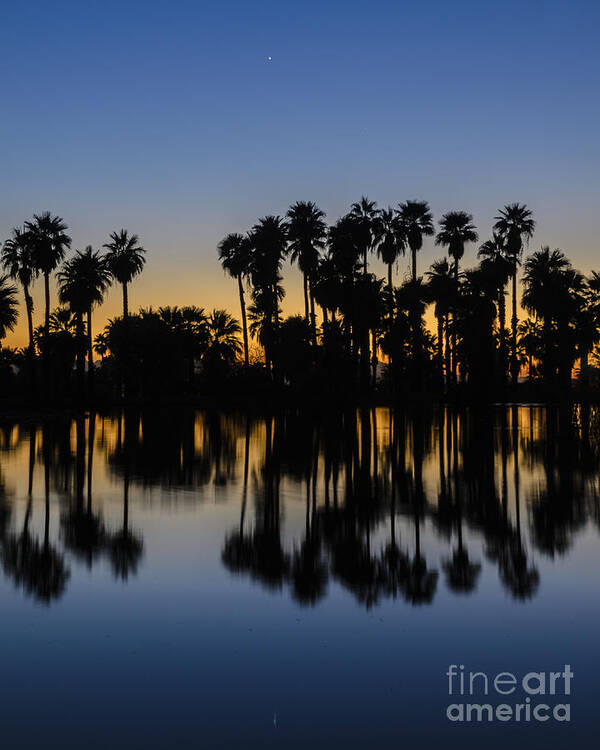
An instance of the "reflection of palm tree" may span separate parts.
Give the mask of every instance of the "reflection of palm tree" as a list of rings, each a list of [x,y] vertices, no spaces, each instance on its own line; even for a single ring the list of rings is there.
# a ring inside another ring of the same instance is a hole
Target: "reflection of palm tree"
[[[121,529],[109,537],[107,545],[112,568],[115,576],[125,581],[131,573],[136,573],[139,562],[143,552],[143,542],[140,536],[129,529],[129,474],[126,466],[123,479],[123,521]]]
[[[77,556],[83,559],[89,568],[103,550],[106,538],[106,532],[101,518],[93,512],[90,494],[87,508],[84,507],[84,490],[85,480],[86,448],[85,425],[84,417],[80,415],[75,419],[76,433],[75,499],[75,505],[70,508],[62,520],[65,545]],[[91,486],[88,479],[88,492]]]
[[[444,567],[447,578],[447,584],[450,589],[456,593],[471,593],[475,588],[478,576],[481,570],[481,564],[477,563],[472,563],[469,558],[468,551],[463,547],[462,524],[462,519],[460,515],[457,524],[458,540],[457,547],[453,552],[452,559],[445,562]]]
[[[33,464],[32,459],[35,448],[35,432],[31,432],[30,439],[30,476],[28,498],[23,527],[21,534],[12,536],[5,540],[3,547],[3,565],[5,573],[14,580],[15,584],[23,588],[26,593],[30,594],[37,600],[47,604],[63,595],[71,571],[66,567],[63,555],[49,543],[49,523],[50,505],[47,479],[45,485],[45,515],[43,544],[31,537],[28,527],[32,511],[32,475]],[[44,474],[47,478],[47,469]]]

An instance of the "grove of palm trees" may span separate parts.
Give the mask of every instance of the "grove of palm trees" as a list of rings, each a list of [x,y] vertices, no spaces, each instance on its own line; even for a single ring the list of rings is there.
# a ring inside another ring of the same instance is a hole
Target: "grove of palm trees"
[[[588,278],[574,268],[563,251],[546,247],[533,251],[535,220],[528,206],[514,202],[499,209],[489,229],[476,228],[468,211],[452,210],[435,219],[426,201],[408,200],[383,210],[365,196],[329,226],[324,212],[313,202],[297,201],[282,215],[264,216],[246,233],[230,233],[217,245],[221,267],[234,281],[239,299],[239,319],[224,309],[206,310],[201,306],[159,306],[130,312],[129,289],[143,270],[147,256],[137,236],[123,229],[112,233],[101,249],[72,250],[66,221],[45,211],[13,230],[0,251],[0,342],[15,326],[20,313],[27,318],[28,345],[21,349],[0,347],[0,379],[5,402],[26,404],[150,402],[175,399],[196,400],[218,397],[241,405],[270,399],[377,400],[549,400],[571,396],[588,397],[597,391],[600,318],[600,275],[593,270]],[[302,276],[303,314],[283,316],[284,262],[297,266]],[[111,284],[122,289],[122,314],[108,321],[103,330],[94,331],[93,319]],[[427,269],[419,267],[419,255],[428,237],[441,254]],[[43,283],[44,310],[34,310],[32,288]],[[477,249],[478,265],[464,268],[465,247]],[[403,278],[398,272],[399,260],[406,255],[410,270]],[[385,278],[374,273],[374,256],[385,265]]]

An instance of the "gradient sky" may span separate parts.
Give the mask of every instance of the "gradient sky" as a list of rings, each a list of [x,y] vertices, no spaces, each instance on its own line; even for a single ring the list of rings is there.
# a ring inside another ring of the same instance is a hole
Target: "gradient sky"
[[[473,213],[482,238],[487,236],[496,209],[508,201],[527,202],[539,223],[532,247],[548,244],[563,248],[582,271],[599,267],[597,232],[600,98],[598,94],[600,5],[592,0],[380,2],[271,2],[58,1],[5,3],[0,31],[0,59],[2,82],[0,239],[35,212],[50,210],[68,221],[76,248],[104,243],[110,231],[124,227],[138,233],[148,252],[147,269],[131,290],[131,306],[177,304],[238,308],[235,285],[222,274],[214,248],[225,232],[247,230],[260,215],[283,212],[295,199],[314,199],[334,221],[363,193],[385,205],[409,198],[427,198],[436,217],[456,207]],[[286,271],[287,312],[301,309],[300,277]],[[113,290],[96,317],[97,326],[119,311],[120,294]],[[421,270],[442,253],[428,241],[419,258]],[[23,325],[5,341],[13,345],[25,342]],[[474,262],[476,248],[470,247],[464,263]],[[408,269],[408,258],[399,265],[401,275]],[[42,308],[38,303],[35,322],[41,322]]]

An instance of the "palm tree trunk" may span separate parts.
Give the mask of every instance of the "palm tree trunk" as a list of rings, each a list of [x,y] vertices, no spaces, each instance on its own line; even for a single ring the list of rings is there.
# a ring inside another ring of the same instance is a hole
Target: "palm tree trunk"
[[[412,261],[412,281],[415,282],[417,278],[417,266],[416,249],[411,249]]]
[[[443,315],[440,313],[438,313],[437,318],[437,327],[438,349],[437,355],[438,357],[438,363],[440,383],[443,389],[444,381],[444,364],[443,341]]]
[[[450,334],[450,328],[449,313],[446,313],[445,318],[445,367],[446,381],[448,381],[450,377],[451,367],[451,357]]]
[[[309,305],[308,282],[308,277],[306,271],[303,274],[303,288],[304,296],[305,318],[307,325],[309,322]]]
[[[49,277],[49,273],[45,272],[44,275],[45,302],[45,334],[47,338],[49,331],[50,305],[50,298]]]
[[[393,264],[389,262],[388,267],[388,287],[390,291],[391,292],[393,288],[392,277],[392,268]]]
[[[84,336],[84,327],[82,313],[77,311],[76,316],[76,326],[77,348],[76,362],[77,380],[77,395],[79,400],[83,399],[85,372],[85,357],[84,350],[82,346],[82,340]]]
[[[242,320],[243,339],[244,349],[244,361],[246,368],[249,364],[248,337],[246,311],[242,279],[241,275],[238,275],[238,286],[240,303]]]
[[[89,396],[93,395],[94,366],[93,359],[93,345],[92,322],[92,309],[90,305],[87,312],[87,336],[88,358],[88,378]]]
[[[324,325],[328,323],[328,315],[326,306],[322,306],[323,323]]]
[[[504,286],[501,286],[499,290],[498,302],[499,324],[499,340],[501,385],[504,385],[506,378],[506,330],[506,303],[504,291]]]
[[[27,318],[29,341],[29,351],[32,358],[35,352],[34,345],[34,334],[32,314],[33,308],[33,301],[27,284],[23,284]]]
[[[126,282],[122,284],[123,300],[123,318],[127,318],[129,314],[128,307],[128,295],[127,284]]]
[[[512,277],[512,319],[511,342],[511,379],[514,387],[517,383],[518,374],[517,353],[517,326],[518,322],[517,317],[517,270],[515,265],[514,271]]]
[[[456,313],[456,309],[454,306],[453,311],[452,341],[452,380],[455,385],[457,382],[457,373],[458,371],[457,366],[458,360],[457,351],[456,328],[457,328],[455,319]],[[454,275],[456,287],[456,291],[458,294],[459,264],[458,258],[455,258],[454,267]]]
[[[310,309],[311,323],[313,343],[316,347],[317,340],[316,333],[316,318],[315,311],[314,296],[312,290],[312,286],[309,281],[309,289]]]

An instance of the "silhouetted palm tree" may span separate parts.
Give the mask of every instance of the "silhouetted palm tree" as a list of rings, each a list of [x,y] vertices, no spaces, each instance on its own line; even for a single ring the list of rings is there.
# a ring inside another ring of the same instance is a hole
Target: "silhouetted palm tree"
[[[92,312],[94,305],[102,303],[105,292],[111,282],[111,274],[103,257],[89,245],[82,251],[78,251],[74,257],[65,263],[59,275],[59,294],[61,302],[68,304],[73,312],[82,318],[85,313],[87,317],[87,328],[88,372],[91,386],[93,376],[93,353]],[[82,332],[82,325],[80,321],[78,332]]]
[[[66,250],[71,246],[71,237],[66,234],[67,226],[59,216],[52,216],[48,211],[38,215],[34,215],[33,222],[26,222],[25,229],[31,236],[33,255],[33,260],[35,267],[44,277],[45,301],[45,333],[48,334],[49,330],[50,302],[50,292],[49,279],[52,272],[56,270],[64,258]]]
[[[406,246],[406,239],[397,216],[391,207],[380,211],[380,241],[377,247],[377,253],[383,262],[387,265],[388,273],[388,289],[393,290],[392,275],[392,271],[393,265],[400,256],[404,254]]]
[[[458,279],[459,267],[459,261],[464,256],[465,244],[472,242],[476,242],[478,238],[472,215],[462,211],[451,211],[443,215],[439,223],[441,228],[436,237],[435,242],[436,245],[441,245],[447,248],[449,256],[453,258],[454,262],[454,271],[455,279]]]
[[[446,332],[446,367],[448,375],[450,370],[449,323],[448,317],[456,291],[456,281],[447,259],[443,258],[434,262],[427,273],[429,291],[435,306],[434,310],[437,322],[437,351],[438,365],[440,377],[443,377],[444,369],[444,328]]]
[[[0,346],[2,339],[6,336],[7,332],[12,331],[17,323],[18,315],[17,298],[16,300],[17,291],[16,287],[10,283],[7,276],[0,276]]]
[[[417,267],[416,254],[422,247],[424,236],[432,236],[434,233],[433,218],[428,205],[426,201],[409,200],[399,204],[398,217],[402,233],[406,238],[409,247],[411,251],[412,263],[412,280],[416,282],[417,274]]]
[[[524,204],[514,203],[506,205],[495,219],[494,229],[501,235],[504,241],[506,256],[510,261],[512,266],[512,295],[511,348],[511,373],[513,384],[516,384],[519,370],[517,355],[517,270],[523,246],[523,240],[528,241],[533,235],[535,224],[531,211]]]
[[[206,327],[208,336],[207,347],[205,357],[215,358],[229,365],[234,363],[240,351],[240,343],[238,337],[240,331],[240,327],[237,321],[228,313],[224,310],[219,310],[215,309],[208,316],[206,320]]]
[[[528,370],[528,381],[532,382],[534,371],[534,359],[540,356],[542,340],[542,336],[540,326],[534,321],[529,318],[520,322],[518,328],[518,345],[519,351],[523,354]]]
[[[305,319],[309,322],[309,298],[310,300],[310,319],[314,338],[316,334],[316,325],[314,309],[314,294],[313,290],[314,278],[318,265],[320,254],[325,245],[326,232],[325,213],[312,202],[299,201],[290,206],[287,215],[288,221],[287,236],[289,244],[290,259],[292,263],[297,262],[299,268],[303,275],[304,289]]]
[[[106,261],[108,270],[122,287],[123,301],[123,318],[128,317],[128,286],[136,276],[140,274],[145,264],[145,249],[138,244],[139,239],[137,234],[129,235],[128,230],[122,229],[120,231],[111,233],[109,242],[102,246],[107,250]]]
[[[33,300],[30,292],[30,288],[38,273],[35,266],[32,237],[30,232],[15,227],[12,231],[12,237],[7,240],[2,248],[1,257],[2,265],[10,277],[21,284],[24,294],[28,326],[29,342],[29,352],[32,357],[35,353],[33,319]]]
[[[218,244],[219,259],[224,270],[233,278],[237,280],[241,312],[244,349],[244,362],[247,367],[249,363],[248,334],[245,299],[243,281],[250,274],[251,251],[251,244],[248,237],[237,233],[230,233]]]
[[[366,196],[362,196],[360,201],[352,204],[349,216],[354,221],[356,226],[355,233],[358,240],[359,250],[363,260],[363,273],[367,274],[367,258],[369,252],[373,252],[376,248],[381,236],[381,230],[380,211],[376,208],[377,203],[368,199]]]
[[[484,242],[479,248],[478,255],[492,265],[498,278],[498,293],[497,297],[498,311],[499,357],[499,366],[501,373],[501,382],[504,383],[507,366],[506,333],[506,310],[505,287],[512,274],[513,265],[507,256],[505,240],[501,234],[494,232],[491,238]]]
[[[265,349],[265,358],[268,366],[275,365],[274,358],[274,351],[278,334],[279,322],[279,302],[284,292],[279,283],[281,279],[280,270],[287,251],[287,223],[280,217],[271,215],[260,219],[253,227],[250,234],[252,249],[251,268],[251,280],[254,288],[253,295],[254,304],[262,309],[264,316],[264,332],[262,344]]]

